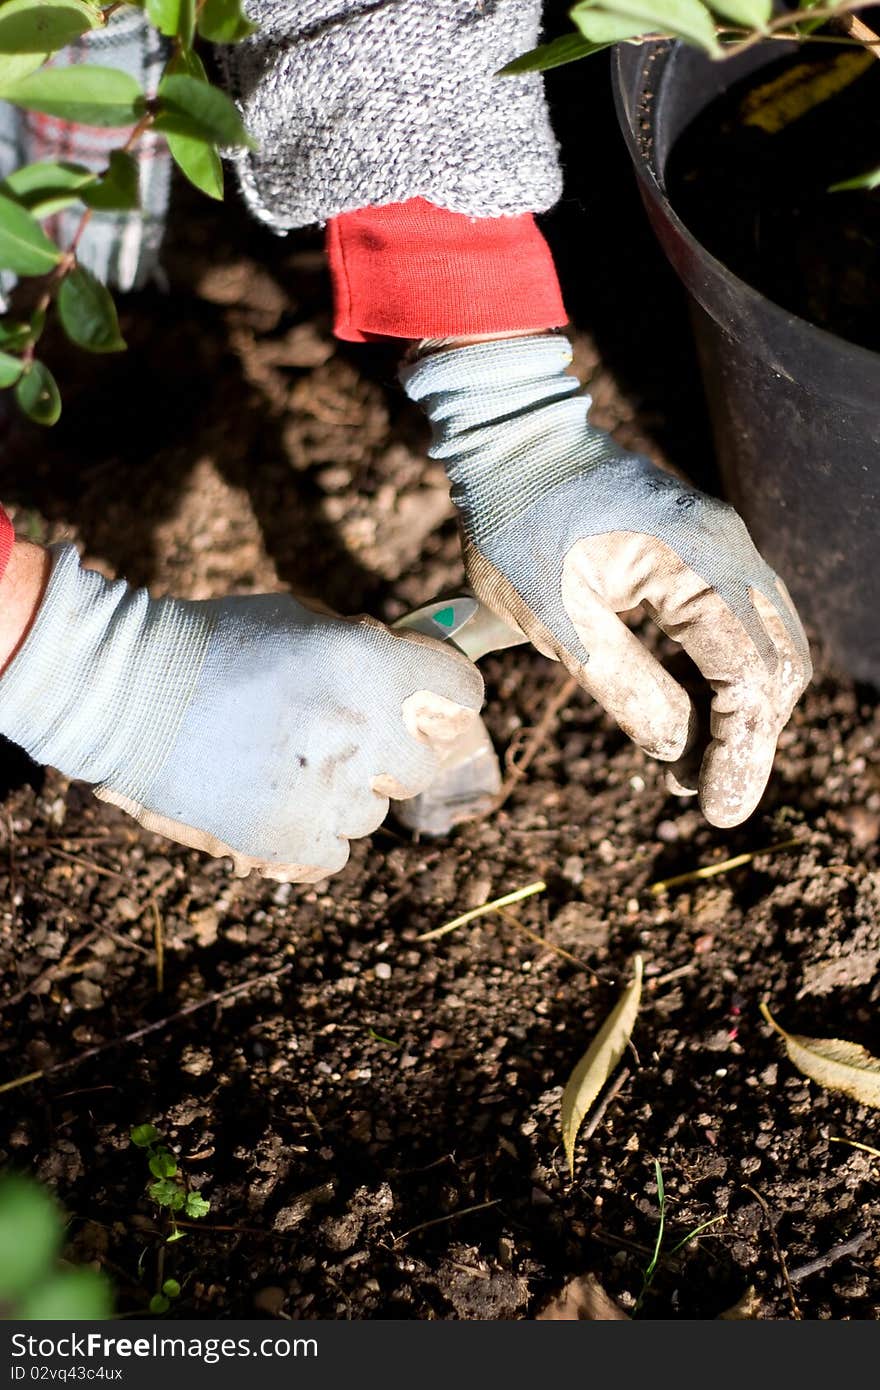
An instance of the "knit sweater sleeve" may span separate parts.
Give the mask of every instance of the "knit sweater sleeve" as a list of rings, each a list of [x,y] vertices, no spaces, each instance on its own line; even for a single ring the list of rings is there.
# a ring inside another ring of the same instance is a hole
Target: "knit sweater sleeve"
[[[498,77],[499,69],[538,42],[541,0],[247,0],[247,13],[260,29],[244,43],[219,50],[227,82],[260,149],[237,158],[243,193],[254,215],[278,231],[324,222],[340,213],[419,198],[451,211],[485,219],[545,210],[559,198],[561,177],[540,76]]]

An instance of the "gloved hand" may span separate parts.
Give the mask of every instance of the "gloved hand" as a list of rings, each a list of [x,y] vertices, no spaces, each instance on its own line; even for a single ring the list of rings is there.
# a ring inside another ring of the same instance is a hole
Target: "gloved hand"
[[[422,343],[417,358],[400,370],[406,394],[423,405],[433,425],[432,456],[445,462],[462,525],[466,570],[476,594],[506,620],[519,627],[542,653],[561,661],[648,754],[673,762],[683,754],[693,725],[690,698],[616,615],[642,603],[661,628],[684,647],[714,691],[710,743],[702,762],[699,787],[701,806],[711,824],[735,826],[754,810],[769,777],[778,736],[812,673],[806,637],[784,585],[760,557],[736,511],[623,450],[588,422],[589,400],[566,370],[573,356],[564,336],[510,338],[455,347],[454,340]]]
[[[39,761],[94,784],[97,796],[120,806],[148,828],[214,855],[230,855],[241,875],[252,869],[279,881],[317,881],[346,864],[350,840],[368,834],[384,819],[390,797],[409,798],[430,784],[441,752],[475,721],[482,699],[482,677],[465,657],[426,637],[393,633],[369,619],[348,620],[316,613],[284,594],[198,602],[154,598],[81,567],[73,545],[55,547],[49,586],[24,644],[0,680],[0,730]]]

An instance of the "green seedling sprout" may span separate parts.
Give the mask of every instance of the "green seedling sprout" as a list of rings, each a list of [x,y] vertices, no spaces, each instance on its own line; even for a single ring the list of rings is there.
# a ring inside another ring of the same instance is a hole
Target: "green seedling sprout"
[[[184,1233],[176,1223],[179,1213],[192,1220],[199,1220],[210,1211],[210,1201],[204,1198],[199,1191],[190,1189],[186,1176],[180,1173],[176,1157],[167,1146],[160,1131],[150,1124],[134,1126],[130,1133],[131,1142],[145,1153],[150,1174],[154,1180],[147,1187],[149,1197],[169,1216],[170,1230],[165,1243],[171,1243],[182,1239]]]
[[[654,1165],[658,1197],[659,1223],[652,1256],[644,1272],[642,1286],[634,1308],[634,1316],[639,1313],[652,1286],[660,1258],[666,1232],[666,1202],[665,1185],[661,1168],[659,1163],[655,1158]],[[724,1220],[723,1215],[718,1215],[696,1226],[674,1245],[668,1253],[671,1257],[702,1234],[706,1230]]]
[[[160,1292],[152,1297],[149,1304],[149,1311],[156,1315],[161,1315],[167,1312],[171,1306],[171,1302],[179,1296],[181,1291],[181,1286],[177,1280],[170,1278],[163,1281]]]

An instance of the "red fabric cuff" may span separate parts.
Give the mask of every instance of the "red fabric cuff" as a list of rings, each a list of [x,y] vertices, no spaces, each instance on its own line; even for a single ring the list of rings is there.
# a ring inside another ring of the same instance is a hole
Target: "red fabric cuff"
[[[568,321],[551,253],[531,214],[505,218],[477,219],[442,209],[420,198],[406,202],[341,214],[328,222],[327,247],[335,301],[334,332],[343,340],[361,342],[377,336],[417,339],[560,327]]]
[[[0,506],[0,578],[2,578],[8,565],[15,539],[14,527],[12,522],[4,510]]]

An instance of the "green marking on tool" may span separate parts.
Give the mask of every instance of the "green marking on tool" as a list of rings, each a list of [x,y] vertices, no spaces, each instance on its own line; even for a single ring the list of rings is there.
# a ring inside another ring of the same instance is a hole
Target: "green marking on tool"
[[[453,628],[456,618],[455,609],[452,605],[437,612],[433,615],[434,621],[445,628]]]

